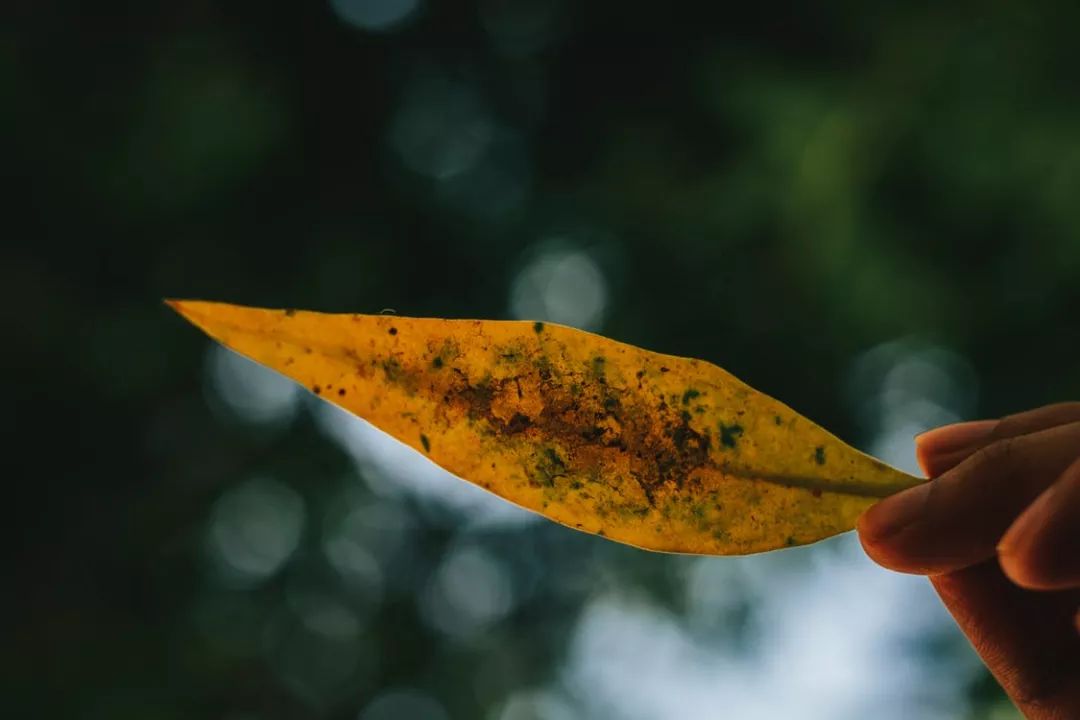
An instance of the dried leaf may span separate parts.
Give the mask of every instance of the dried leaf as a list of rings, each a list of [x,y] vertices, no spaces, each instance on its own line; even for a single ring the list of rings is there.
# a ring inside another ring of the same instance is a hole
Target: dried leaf
[[[781,403],[755,390],[708,362],[655,353],[575,329],[538,322],[429,319],[250,308],[211,302],[169,301],[173,308],[220,343],[296,380],[317,395],[365,419],[448,470],[508,500],[568,526],[646,549],[701,554],[744,554],[813,542],[852,528],[857,516],[876,500],[921,482],[856,450]]]

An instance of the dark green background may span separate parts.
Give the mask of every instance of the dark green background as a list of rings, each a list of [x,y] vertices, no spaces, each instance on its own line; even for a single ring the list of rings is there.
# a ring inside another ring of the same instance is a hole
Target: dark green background
[[[522,599],[475,643],[455,643],[425,623],[415,601],[459,531],[461,516],[405,494],[392,502],[408,519],[411,560],[389,570],[403,588],[383,595],[364,626],[366,670],[320,685],[335,657],[314,644],[283,665],[259,649],[209,641],[199,619],[228,605],[258,634],[287,607],[290,588],[311,586],[349,606],[320,552],[319,507],[332,507],[344,486],[366,498],[368,484],[305,406],[287,427],[247,422],[225,411],[206,377],[208,342],[161,305],[161,297],[196,297],[270,306],[457,317],[508,317],[514,279],[552,243],[592,259],[607,283],[603,334],[658,350],[710,359],[865,448],[883,431],[860,410],[866,387],[850,381],[858,357],[883,343],[937,349],[963,361],[971,391],[956,416],[992,415],[1080,395],[1080,50],[1075,3],[1036,2],[935,6],[836,2],[824,8],[749,3],[427,2],[397,27],[377,32],[349,25],[324,2],[85,3],[44,0],[18,5],[0,35],[7,238],[1,253],[9,404],[6,516],[15,530],[4,595],[11,601],[3,675],[18,716],[110,718],[352,718],[385,688],[407,686],[429,692],[452,718],[492,717],[515,690],[556,682],[570,632],[602,573],[606,587],[645,595],[680,618],[685,560],[630,551],[547,524],[470,532],[471,541],[503,560]],[[217,500],[255,475],[293,487],[310,509],[299,549],[278,574],[245,590],[222,587],[208,569],[205,539]],[[441,180],[410,162],[394,139],[409,112],[432,121],[416,152],[445,164],[471,147],[473,164]],[[910,662],[936,663],[947,676],[964,640],[949,632],[918,638]],[[990,680],[957,672],[969,702],[955,717],[980,717],[1002,699]],[[721,629],[753,652],[753,594]],[[223,609],[219,627],[240,623]]]

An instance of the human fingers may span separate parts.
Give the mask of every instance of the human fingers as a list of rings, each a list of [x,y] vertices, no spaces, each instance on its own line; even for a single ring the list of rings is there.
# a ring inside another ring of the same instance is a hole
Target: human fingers
[[[876,562],[897,571],[927,574],[942,573],[975,564],[994,555],[998,543],[1012,522],[1076,459],[1080,441],[1080,422],[1073,422],[1048,429],[1000,440],[984,447],[940,477],[885,499],[865,512],[858,520],[859,535],[865,550]]]
[[[1014,521],[1000,541],[997,548],[1003,570],[1007,576],[1020,586],[1037,590],[1080,588],[1080,459],[1076,459],[1057,481],[1046,490]]]
[[[1080,590],[1057,592],[1032,592],[1019,587],[1004,575],[995,558],[974,566],[930,578],[941,599],[990,671],[1029,720],[1061,720],[1080,717],[1080,633],[1072,632],[1080,599]]]
[[[1080,420],[1080,402],[1065,402],[1049,405],[996,419],[980,420],[953,424],[931,430],[916,437],[916,454],[920,465],[928,477],[935,477],[953,468],[979,449],[998,440],[1019,436]]]
[[[1080,590],[1032,593],[1020,587],[1004,575],[997,559],[989,559],[977,565],[930,577],[944,603],[996,678],[1029,720],[1057,720],[1080,715]],[[928,476],[946,473],[992,443],[1080,421],[1080,403],[1061,403],[995,420],[964,423],[932,431],[917,438],[917,455]],[[1076,472],[1071,465],[1065,475]]]

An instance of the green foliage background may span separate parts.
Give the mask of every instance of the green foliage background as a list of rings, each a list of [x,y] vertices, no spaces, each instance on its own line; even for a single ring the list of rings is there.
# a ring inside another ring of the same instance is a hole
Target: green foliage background
[[[165,296],[207,298],[268,306],[445,316],[508,317],[513,280],[553,239],[589,255],[606,280],[605,334],[653,349],[710,359],[858,444],[868,445],[875,431],[852,408],[847,382],[854,357],[899,337],[944,347],[968,361],[980,388],[971,414],[992,415],[1080,395],[1080,56],[1075,3],[739,5],[529,1],[423,4],[397,26],[378,32],[348,24],[323,2],[84,3],[44,0],[23,4],[0,32],[8,228],[2,264],[9,392],[8,453],[23,468],[8,473],[7,523],[15,528],[5,594],[12,602],[4,675],[18,717],[159,718],[350,718],[388,686],[423,687],[455,718],[490,717],[515,690],[554,681],[579,612],[602,582],[679,611],[681,559],[637,553],[545,524],[473,532],[473,540],[503,559],[524,599],[475,644],[454,643],[424,623],[415,600],[454,538],[462,518],[401,496],[413,555],[390,571],[402,585],[372,608],[363,641],[367,667],[327,690],[318,681],[336,661],[327,649],[290,650],[291,666],[268,657],[257,640],[297,587],[318,586],[350,603],[319,555],[320,516],[312,509],[297,552],[272,579],[242,591],[219,587],[207,569],[205,537],[217,500],[252,476],[271,476],[316,508],[333,508],[346,488],[364,503],[369,485],[305,407],[287,427],[246,422],[223,413],[206,378],[207,341],[160,305]],[[968,686],[966,715],[982,717],[1002,700],[990,679],[956,676]],[[948,669],[963,640],[923,637],[915,654]],[[207,640],[205,613],[241,640]],[[736,612],[723,630],[738,638],[746,618]]]

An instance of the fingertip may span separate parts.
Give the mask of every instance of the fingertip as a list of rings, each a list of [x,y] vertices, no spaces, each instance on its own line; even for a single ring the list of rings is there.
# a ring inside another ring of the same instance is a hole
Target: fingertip
[[[1080,587],[1080,575],[1074,567],[1070,567],[1059,558],[1037,554],[1030,552],[1000,552],[998,558],[1003,572],[1013,583],[1022,588],[1037,591],[1053,591],[1074,589]]]
[[[860,541],[865,553],[873,562],[881,567],[894,572],[913,575],[930,575],[935,571],[918,560],[887,545],[876,544],[860,534]]]
[[[927,482],[890,496],[869,507],[859,518],[857,524],[860,534],[875,545],[882,545],[919,519],[925,511],[931,483]]]
[[[929,430],[915,437],[916,458],[924,473],[929,477],[934,477],[953,468],[973,453],[990,439],[999,422],[995,419],[956,423]]]
[[[990,437],[999,420],[995,419],[982,420],[954,423],[929,430],[916,436],[916,443],[936,452],[952,451],[981,444]]]
[[[859,540],[865,554],[872,562],[881,567],[891,571],[902,572],[903,563],[898,562],[899,558],[895,558],[887,546],[883,546],[876,543],[865,535],[859,533]]]
[[[868,510],[859,517],[856,523],[856,532],[864,552],[876,564],[891,571],[908,574],[928,574],[923,564],[904,549],[899,543],[893,542],[894,532],[883,521],[875,519]]]
[[[919,441],[920,436],[916,436],[915,441],[915,451],[917,463],[927,478],[933,477],[936,473],[934,472],[935,458],[933,452]]]
[[[1004,574],[1017,586],[1030,590],[1050,590],[1057,589],[1058,585],[1052,575],[1048,573],[1045,568],[1041,568],[1038,563],[1032,561],[1030,554],[1008,550],[999,551],[999,563]]]
[[[883,561],[882,554],[878,544],[875,540],[876,536],[873,521],[868,519],[869,509],[857,518],[855,529],[860,543],[866,555],[876,563],[887,568],[890,566]]]
[[[1061,479],[1042,493],[1009,527],[998,542],[997,551],[1002,570],[1017,586],[1033,590],[1056,590],[1080,587],[1080,509],[1080,459],[1066,471]]]

